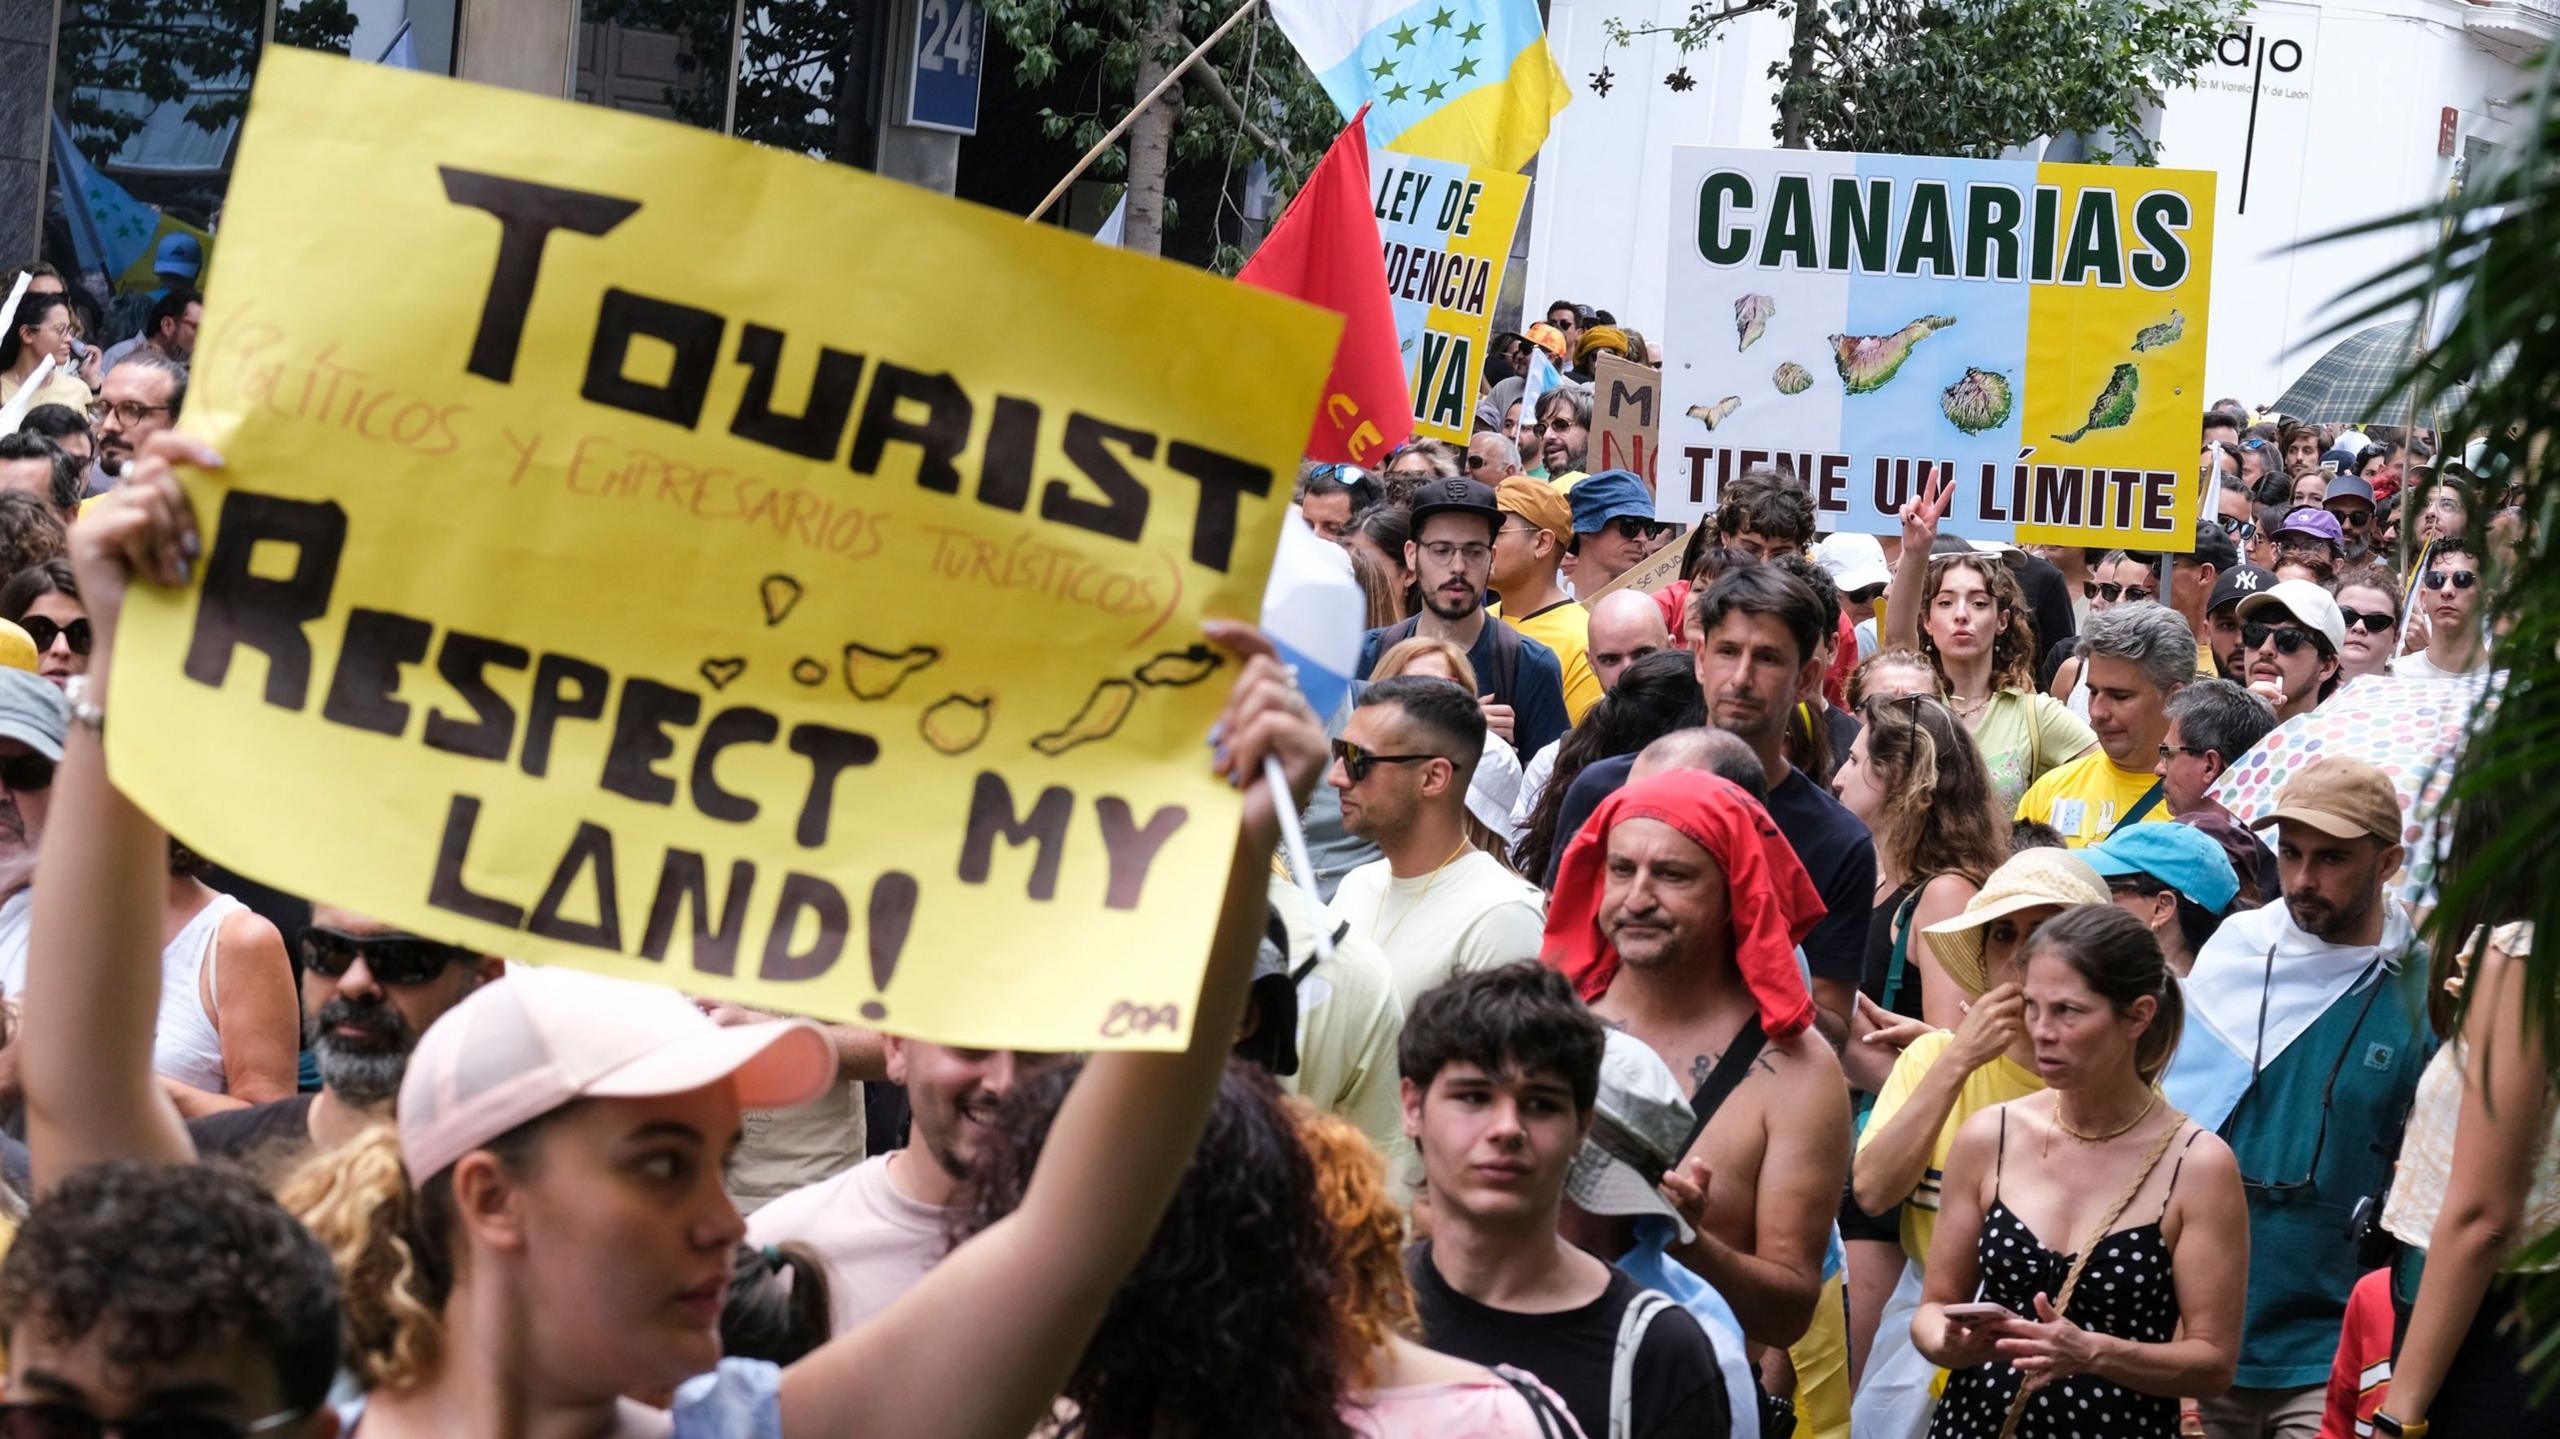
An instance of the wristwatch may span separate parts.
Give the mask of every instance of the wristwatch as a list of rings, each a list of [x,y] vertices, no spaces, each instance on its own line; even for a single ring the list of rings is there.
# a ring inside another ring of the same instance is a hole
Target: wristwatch
[[[89,675],[74,675],[67,680],[64,693],[70,707],[70,719],[76,724],[102,739],[105,721],[103,708],[91,698]]]
[[[2394,1436],[2398,1439],[2424,1439],[2431,1427],[2426,1420],[2402,1421],[2394,1418],[2385,1412],[2377,1411],[2373,1418],[2373,1429],[2377,1435]]]

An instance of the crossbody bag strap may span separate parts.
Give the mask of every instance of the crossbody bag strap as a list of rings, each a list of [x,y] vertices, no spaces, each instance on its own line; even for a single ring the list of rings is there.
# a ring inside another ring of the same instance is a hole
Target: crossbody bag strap
[[[1487,616],[1487,623],[1495,625],[1496,669],[1499,684],[1498,697],[1501,702],[1517,704],[1514,698],[1518,693],[1518,677],[1522,655],[1521,635],[1511,624],[1500,618]]]
[[[1755,1012],[1736,1035],[1734,1041],[1692,1096],[1693,1124],[1676,1154],[1683,1158],[1695,1144],[1715,1113],[1747,1074],[1749,1067],[1765,1047],[1766,1037],[1759,1015]]]
[[[2187,1127],[2183,1119],[2169,1127],[2154,1145],[2131,1183],[2124,1189],[2081,1246],[2051,1304],[2057,1317],[2065,1316],[2077,1286],[2099,1245],[2103,1242],[2137,1193],[2141,1190],[2175,1138]],[[2024,1381],[2008,1408],[1998,1439],[2012,1439],[2032,1393]]]

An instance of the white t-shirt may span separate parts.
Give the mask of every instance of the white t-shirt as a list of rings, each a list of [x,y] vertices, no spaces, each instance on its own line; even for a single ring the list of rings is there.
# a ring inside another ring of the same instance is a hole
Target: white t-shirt
[[[2472,670],[2458,671],[2445,669],[2432,660],[2430,651],[2421,651],[2396,657],[2390,662],[2389,671],[2392,677],[2410,679],[2459,679],[2482,673],[2489,668],[2488,656],[2484,650],[2477,665]]]
[[[891,1155],[880,1155],[832,1177],[785,1194],[757,1211],[749,1220],[747,1242],[761,1246],[797,1241],[818,1255],[828,1274],[833,1333],[841,1336],[889,1307],[927,1273],[948,1250],[946,1210],[913,1200],[899,1191],[888,1175]],[[904,1163],[935,1163],[929,1154],[918,1148]]]
[[[1275,878],[1270,887],[1270,903],[1281,913],[1292,940],[1291,972],[1302,975],[1296,982],[1298,1072],[1278,1079],[1282,1088],[1356,1125],[1387,1161],[1390,1176],[1412,1144],[1404,1135],[1397,1047],[1404,1019],[1388,963],[1376,946],[1354,930],[1345,929],[1327,961],[1316,959],[1311,937],[1318,926],[1339,927],[1340,921],[1320,913],[1298,887]]]
[[[1401,1006],[1408,1015],[1421,994],[1453,976],[1539,956],[1542,947],[1544,894],[1482,851],[1470,850],[1442,869],[1409,879],[1394,879],[1386,859],[1359,867],[1343,877],[1329,912],[1377,944],[1387,957]]]

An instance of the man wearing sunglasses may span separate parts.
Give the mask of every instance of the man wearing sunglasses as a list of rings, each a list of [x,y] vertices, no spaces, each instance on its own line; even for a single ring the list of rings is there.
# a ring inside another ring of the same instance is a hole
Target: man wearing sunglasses
[[[1500,486],[1506,479],[1524,474],[1518,445],[1508,436],[1495,429],[1483,429],[1471,434],[1464,462],[1468,474],[1488,484]]]
[[[2481,619],[2485,594],[2481,561],[2465,538],[2455,535],[2435,541],[2410,603],[2420,607],[2427,624],[2428,644],[2423,651],[2398,657],[2390,668],[2395,676],[2422,678],[2455,678],[2479,673],[2490,667],[2488,638]]]
[[[6,1402],[0,1402],[0,1436],[16,1439],[320,1439],[339,1430],[326,1402],[340,1353],[339,1281],[328,1252],[248,1177],[221,1167],[120,1162],[93,1166],[62,1178],[27,1215],[0,1267],[0,1327],[8,1357]]]
[[[1478,681],[1487,724],[1525,757],[1561,736],[1572,723],[1563,698],[1563,664],[1554,651],[1485,611],[1484,603],[1499,529],[1506,521],[1493,488],[1476,479],[1446,478],[1423,484],[1413,495],[1412,534],[1403,555],[1422,594],[1423,611],[1400,623],[1365,633],[1356,677],[1366,679],[1384,649],[1416,635],[1448,640],[1465,650]]]
[[[310,1150],[331,1148],[365,1128],[389,1118],[412,1051],[427,1028],[470,993],[504,975],[504,960],[397,930],[346,910],[320,904],[300,939],[301,995],[305,1042],[315,1060],[323,1086],[317,1091],[188,1121],[199,1154],[257,1160],[261,1167],[284,1164]]]
[[[2359,476],[2342,474],[2331,480],[2322,506],[2337,520],[2343,535],[2344,559],[2349,564],[2360,563],[2373,553],[2375,494],[2372,484]]]
[[[1328,913],[1384,951],[1401,1004],[1408,1013],[1423,993],[1455,975],[1538,957],[1542,944],[1544,895],[1468,840],[1466,792],[1489,735],[1479,706],[1446,679],[1405,675],[1379,682],[1363,692],[1334,748],[1328,783],[1339,794],[1344,827],[1378,846],[1385,858],[1350,871],[1336,890]]]
[[[1573,583],[1576,596],[1591,597],[1652,553],[1667,528],[1656,520],[1652,493],[1639,475],[1627,470],[1609,470],[1583,477],[1570,491],[1573,537]]]
[[[2387,889],[2402,864],[2402,810],[2391,779],[2373,764],[2329,756],[2295,773],[2260,826],[2274,828],[2283,902],[2236,914],[2203,946],[2184,987],[2189,1017],[2163,1086],[2166,1100],[2227,1140],[2241,1169],[2249,1210],[2248,1310],[2234,1388],[2201,1406],[2211,1439],[2312,1439],[2321,1425],[2324,1387],[2350,1290],[2363,1271],[2349,1227],[2360,1203],[2376,1198],[2386,1182],[2419,1077],[2434,1043],[2427,1021],[2428,961],[2409,912]]]
[[[2340,655],[2345,639],[2345,621],[2331,593],[2308,580],[2287,580],[2241,602],[2237,607],[2248,664],[2246,684],[2264,695],[2275,708],[2280,722],[2311,712],[2341,684]]]

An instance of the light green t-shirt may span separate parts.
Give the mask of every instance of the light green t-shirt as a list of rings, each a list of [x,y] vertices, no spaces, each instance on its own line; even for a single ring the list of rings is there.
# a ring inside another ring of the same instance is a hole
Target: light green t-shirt
[[[2045,694],[2019,690],[2005,690],[1995,693],[1972,733],[1988,767],[1991,783],[2000,805],[2014,808],[2032,783],[2095,744],[2094,732],[2066,706]]]

